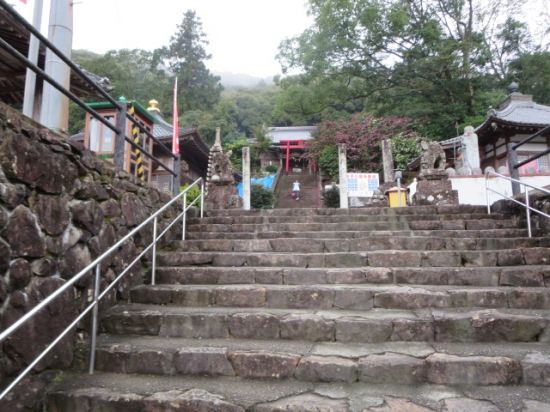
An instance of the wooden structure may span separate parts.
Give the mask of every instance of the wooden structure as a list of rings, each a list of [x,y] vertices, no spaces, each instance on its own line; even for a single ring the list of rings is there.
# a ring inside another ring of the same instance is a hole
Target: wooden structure
[[[89,114],[87,114],[85,123],[84,142],[85,146],[96,153],[99,156],[113,162],[115,139],[115,133]],[[143,156],[126,141],[124,153],[124,170],[139,177],[144,181],[151,182],[153,169],[151,160],[147,157]],[[133,110],[134,116],[144,128],[151,132],[153,131],[154,119],[152,115],[141,105],[136,101],[127,101],[123,97],[119,101],[125,101],[128,105],[129,112]],[[125,122],[125,132],[126,136],[132,139],[150,153],[153,153],[153,140],[144,133],[139,133],[138,129],[133,127],[133,123],[126,119]],[[116,109],[110,102],[100,102],[98,103],[89,103],[89,106],[113,124],[116,124]],[[137,130],[137,135],[133,137],[133,129]],[[142,175],[139,173],[142,168]]]
[[[507,166],[507,144],[512,143],[517,143],[550,125],[550,107],[534,103],[531,95],[527,95],[517,92],[517,85],[513,84],[509,87],[511,92],[499,105],[498,110],[490,108],[485,121],[473,130],[478,135],[480,166],[483,171],[488,167],[493,167],[496,171],[502,166]],[[518,149],[518,160],[521,161],[550,148],[550,134],[544,134]],[[463,137],[460,136],[440,142],[446,153],[447,166],[453,167],[455,159],[459,156],[458,152],[461,146]],[[546,155],[520,168],[522,174],[526,174],[528,170],[537,173],[549,171],[550,161],[550,155]]]

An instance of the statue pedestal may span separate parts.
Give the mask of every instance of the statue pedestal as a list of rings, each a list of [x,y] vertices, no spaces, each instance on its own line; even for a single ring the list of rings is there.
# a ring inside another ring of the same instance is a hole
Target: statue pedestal
[[[418,206],[423,205],[445,205],[458,204],[458,191],[452,189],[452,184],[450,180],[433,179],[431,180],[426,180],[418,181],[416,192],[413,197],[413,204]]]
[[[438,169],[429,169],[424,171],[420,174],[413,200],[413,205],[445,205],[458,204],[458,191],[452,189],[452,184],[448,177],[446,172]]]

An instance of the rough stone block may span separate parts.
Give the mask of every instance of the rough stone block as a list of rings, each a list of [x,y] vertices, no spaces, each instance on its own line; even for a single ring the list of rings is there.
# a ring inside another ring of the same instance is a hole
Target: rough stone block
[[[312,382],[340,382],[351,383],[357,381],[357,362],[347,359],[336,357],[308,356],[301,359],[296,368],[295,375],[295,379]]]
[[[358,364],[359,370],[359,380],[363,382],[372,383],[411,384],[418,384],[426,382],[426,364],[423,359],[419,359],[413,356],[394,353],[386,353],[383,355],[373,355],[360,359]]]
[[[174,365],[177,373],[187,375],[229,376],[234,376],[235,373],[231,364],[227,357],[227,348],[214,348],[208,347],[206,348],[185,348],[177,351],[174,357]]]
[[[288,339],[314,341],[330,341],[334,340],[335,326],[334,321],[327,321],[321,315],[307,314],[293,314],[283,317],[280,322],[281,338]]]
[[[265,378],[286,379],[291,378],[294,374],[296,366],[300,359],[300,355],[292,355],[268,352],[264,351],[255,352],[236,351],[227,353],[236,375],[245,378]]]
[[[374,303],[373,298],[374,292],[370,290],[356,289],[340,289],[336,290],[334,300],[334,308],[342,309],[347,310],[372,310]]]
[[[368,266],[375,267],[419,267],[421,263],[421,252],[413,252],[403,251],[399,252],[395,251],[380,251],[378,252],[368,252]]]
[[[432,383],[439,384],[462,385],[460,384],[477,385],[504,385],[517,384],[521,377],[521,364],[515,359],[497,356],[497,357],[480,356],[462,357],[451,355],[437,353],[429,356],[426,360],[428,381]]]
[[[274,339],[279,337],[279,317],[268,313],[237,313],[229,317],[229,329],[232,336],[236,338],[247,339]]]
[[[283,411],[302,412],[311,412],[315,411],[324,412],[348,412],[349,409],[347,400],[339,399],[333,399],[314,394],[306,394],[302,395],[292,396],[272,402],[258,404],[254,407],[253,412],[279,412]]]
[[[508,307],[506,292],[502,291],[489,289],[485,290],[473,290],[470,289],[466,290],[448,290],[452,300],[452,307],[473,307],[496,308],[504,308]]]
[[[539,290],[527,290],[517,289],[519,290],[514,290],[507,293],[509,306],[510,308],[519,309],[550,309],[550,291],[545,289]]]
[[[185,392],[175,390],[161,393],[156,393],[151,396],[147,397],[143,400],[143,412],[157,412],[161,411],[170,412],[245,412],[244,408],[224,401],[222,396],[210,393],[200,389],[191,389]]]
[[[204,339],[225,338],[229,338],[228,325],[228,320],[226,315],[218,314],[186,314],[182,315],[176,314],[168,314],[163,316],[163,320],[159,332],[159,336],[178,337],[193,339]]]
[[[109,314],[103,317],[101,323],[105,332],[112,334],[128,334],[151,335],[157,335],[159,332],[161,321],[161,312],[157,311],[140,311],[138,312],[126,311],[122,313]]]
[[[171,298],[172,304],[181,306],[202,307],[206,307],[214,305],[216,301],[215,292],[205,287],[203,288],[186,288],[182,289],[180,288],[172,290]]]
[[[267,291],[266,302],[266,306],[272,308],[316,309],[331,309],[333,306],[335,292],[332,290],[305,286],[303,287],[295,287],[291,289],[271,289]]]
[[[531,269],[524,267],[519,268],[505,268],[501,270],[500,280],[499,284],[503,286],[512,286],[535,287],[545,287],[543,272],[539,270],[535,269]]]
[[[493,403],[489,401],[479,400],[467,398],[449,398],[444,400],[444,411],[447,412],[490,412],[504,412],[499,408]]]
[[[445,308],[451,306],[451,299],[448,293],[442,292],[434,292],[419,288],[404,287],[400,287],[384,292],[376,293],[374,297],[374,306],[378,308],[395,309],[407,309],[432,308]]]
[[[343,317],[335,320],[336,332],[335,337],[337,341],[344,342],[360,342],[364,343],[383,342],[389,340],[392,332],[392,325],[390,321],[381,321],[356,317]]]
[[[266,289],[262,287],[252,286],[241,286],[239,287],[224,287],[220,288],[215,291],[215,298],[217,306],[234,307],[261,307],[265,306],[266,298]]]
[[[398,319],[393,321],[393,330],[391,336],[391,341],[406,341],[429,342],[433,342],[435,338],[434,325],[432,319],[425,320]]]
[[[543,248],[539,247],[537,248],[523,249],[524,260],[527,265],[550,265],[550,248]]]
[[[324,267],[331,268],[351,268],[362,267],[367,265],[366,253],[362,252],[356,252],[354,253],[331,253],[325,254],[325,263]]]
[[[326,278],[326,273],[324,269],[307,269],[295,268],[297,269],[284,270],[284,283],[290,285],[312,285],[323,284],[327,283]]]
[[[544,386],[550,386],[550,355],[539,353],[531,353],[522,358],[521,365],[523,369],[523,377],[525,385]]]
[[[133,351],[128,354],[128,357],[125,363],[125,373],[132,374],[166,375],[171,375],[174,373],[173,362],[173,354],[161,350],[143,349],[136,352]]]

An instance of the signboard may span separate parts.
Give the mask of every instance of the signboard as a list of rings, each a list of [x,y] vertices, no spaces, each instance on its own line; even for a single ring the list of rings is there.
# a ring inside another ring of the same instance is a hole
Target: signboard
[[[379,185],[379,173],[346,173],[347,181],[348,197],[372,197],[374,190],[378,189]]]

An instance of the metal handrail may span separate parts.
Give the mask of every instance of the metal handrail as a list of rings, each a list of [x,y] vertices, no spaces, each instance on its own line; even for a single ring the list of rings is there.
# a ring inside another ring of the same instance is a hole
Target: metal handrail
[[[200,177],[187,188],[117,242],[109,249],[83,269],[8,328],[0,333],[0,344],[14,332],[22,326],[41,310],[51,303],[55,299],[59,297],[77,282],[95,268],[94,299],[64,331],[22,372],[11,383],[0,395],[0,400],[4,398],[55,346],[58,342],[78,324],[89,312],[93,311],[89,373],[93,374],[94,370],[97,336],[98,310],[99,302],[132,268],[142,257],[152,249],[151,284],[155,285],[156,259],[156,246],[158,242],[179,220],[183,218],[183,229],[182,240],[185,240],[185,223],[187,211],[200,199],[200,218],[204,213],[204,180]],[[104,291],[100,293],[101,262],[115,251],[127,241],[151,222],[153,222],[153,240],[109,285]],[[179,200],[183,200],[183,211],[171,221],[161,234],[157,236],[157,218],[167,209]],[[200,185],[200,195],[190,205],[186,205],[187,193],[192,187]]]
[[[178,172],[169,168],[162,162],[125,135],[123,131],[108,121],[101,115],[92,109],[72,93],[57,82],[37,66],[20,53],[3,39],[0,38],[0,46],[6,50],[14,57],[38,76],[47,82],[104,125],[118,135],[124,135],[124,140],[134,147],[140,150],[144,155],[152,160],[164,169],[174,176],[178,177]],[[9,15],[37,38],[41,42],[66,64],[82,79],[115,107],[117,111],[122,109],[122,105],[105,92],[99,85],[94,82],[73,62],[66,56],[52,43],[37,30],[33,25],[28,22],[4,0],[0,0],[0,5]],[[135,119],[126,112],[124,116],[128,119],[150,138],[158,144],[164,151],[177,160],[180,158],[175,154],[154,136]]]
[[[489,196],[489,192],[495,193],[509,200],[526,208],[526,215],[528,230],[528,236],[532,237],[530,213],[532,211],[550,219],[550,215],[543,212],[530,206],[529,201],[530,200],[528,187],[550,195],[550,191],[512,178],[510,178],[495,172],[487,171],[485,175],[485,181],[487,201],[487,206],[488,214],[491,214],[491,208]],[[488,180],[490,175],[504,179],[516,184],[525,186],[525,204],[516,199],[489,187],[488,184]]]

